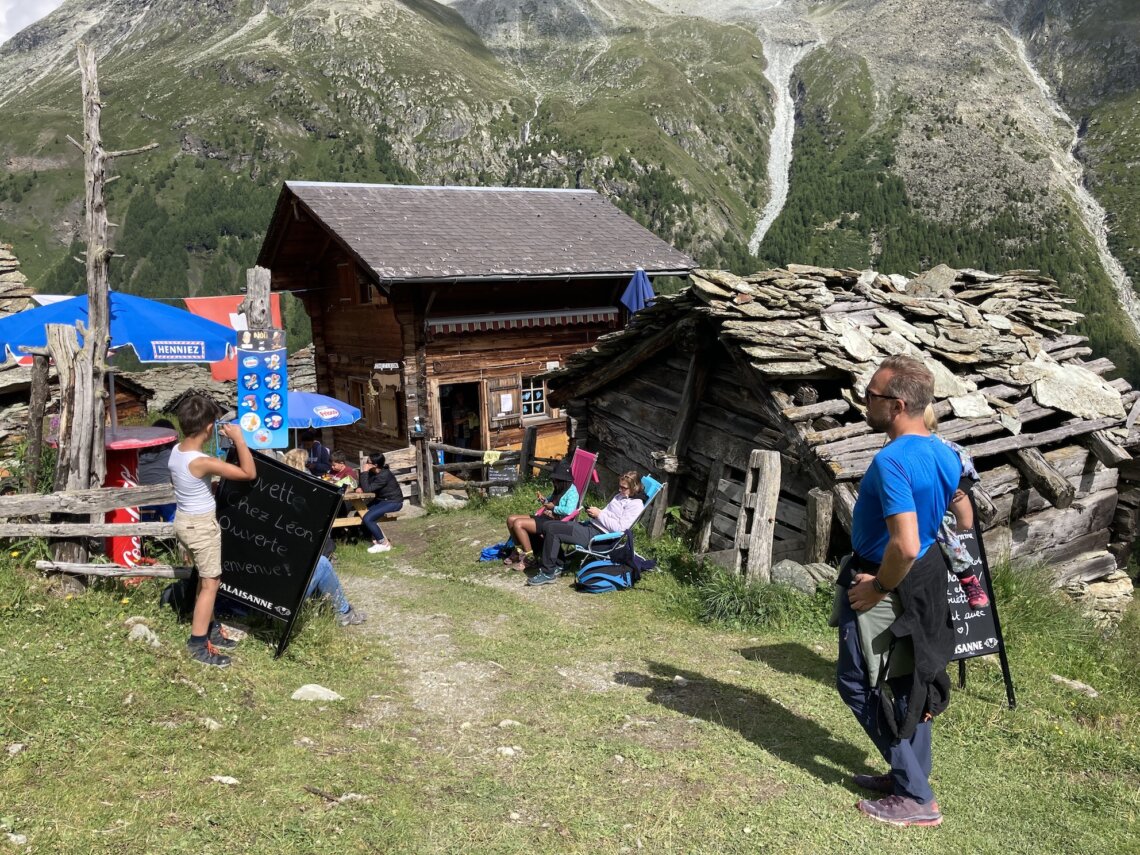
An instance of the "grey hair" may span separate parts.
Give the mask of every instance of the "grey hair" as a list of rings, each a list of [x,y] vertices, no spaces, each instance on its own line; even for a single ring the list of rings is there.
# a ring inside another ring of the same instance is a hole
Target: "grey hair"
[[[903,401],[909,414],[922,414],[927,406],[932,402],[934,386],[934,375],[921,361],[913,357],[901,354],[888,356],[879,366],[879,370],[885,369],[891,373],[885,385],[884,394]]]

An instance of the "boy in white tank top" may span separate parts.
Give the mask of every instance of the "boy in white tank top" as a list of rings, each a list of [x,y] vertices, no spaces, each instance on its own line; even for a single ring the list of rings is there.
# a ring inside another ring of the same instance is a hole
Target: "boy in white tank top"
[[[203,453],[201,449],[209,437],[215,420],[221,414],[214,402],[204,396],[196,395],[186,399],[178,409],[178,416],[185,438],[172,449],[168,463],[174,487],[177,506],[174,523],[175,532],[179,540],[190,553],[198,570],[198,586],[191,626],[191,635],[187,643],[189,655],[195,660],[211,666],[227,667],[231,660],[218,648],[231,649],[236,645],[213,619],[214,605],[221,577],[221,531],[216,519],[216,508],[211,483],[212,475],[240,482],[256,479],[255,463],[239,426],[232,424],[220,425],[219,432],[232,441],[238,456],[238,464],[234,465]]]

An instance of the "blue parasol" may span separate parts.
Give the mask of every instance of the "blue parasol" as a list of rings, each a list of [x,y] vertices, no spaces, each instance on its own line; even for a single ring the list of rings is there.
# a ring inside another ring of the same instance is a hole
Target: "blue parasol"
[[[288,427],[294,429],[335,427],[353,424],[362,417],[359,409],[335,398],[311,392],[289,391],[287,395],[288,416],[287,421]]]
[[[645,307],[654,300],[655,296],[652,286],[643,268],[638,268],[621,296],[620,301],[627,309],[631,316]]]
[[[140,361],[146,363],[171,363],[212,362],[224,359],[236,339],[232,329],[171,305],[112,290],[109,294],[109,328],[111,349],[131,346]],[[87,295],[62,300],[14,314],[0,321],[0,355],[6,350],[19,358],[19,346],[46,347],[46,324],[74,325],[77,320],[89,325]]]

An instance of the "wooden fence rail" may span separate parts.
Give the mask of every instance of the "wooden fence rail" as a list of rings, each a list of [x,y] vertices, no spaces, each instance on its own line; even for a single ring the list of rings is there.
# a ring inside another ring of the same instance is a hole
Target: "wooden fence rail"
[[[17,494],[0,497],[0,538],[35,537],[66,539],[88,537],[110,537],[142,535],[169,539],[174,536],[173,524],[164,522],[108,523],[97,517],[118,508],[173,503],[174,497],[173,488],[170,484],[128,488],[100,488],[65,491],[48,494]],[[36,520],[40,516],[62,513],[88,518],[82,521],[68,521]]]
[[[127,488],[100,488],[64,491],[48,494],[16,494],[0,497],[0,520],[50,513],[60,513],[81,515],[102,513],[121,508],[173,503],[175,499],[172,485],[139,486]]]
[[[36,566],[40,571],[107,577],[146,577],[179,579],[190,578],[193,568],[188,566],[154,565],[129,568],[118,565],[65,562],[46,560],[36,561]]]

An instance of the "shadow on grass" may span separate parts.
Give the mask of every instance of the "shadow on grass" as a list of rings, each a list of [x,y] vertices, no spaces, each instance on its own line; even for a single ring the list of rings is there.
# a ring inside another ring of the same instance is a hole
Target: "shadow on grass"
[[[833,736],[831,732],[816,722],[793,713],[762,692],[713,679],[661,663],[648,662],[649,674],[628,671],[615,674],[614,682],[632,687],[649,689],[648,700],[687,716],[702,719],[736,731],[759,747],[783,761],[798,767],[828,784],[844,784],[854,790],[848,776],[853,772],[875,773],[866,764],[866,751]],[[676,675],[685,679],[685,686],[674,682]],[[843,706],[837,694],[834,703]]]
[[[804,645],[789,642],[756,647],[740,648],[737,652],[745,659],[751,661],[762,661],[774,669],[784,673],[802,676],[828,686],[835,686],[836,661],[824,657]]]

